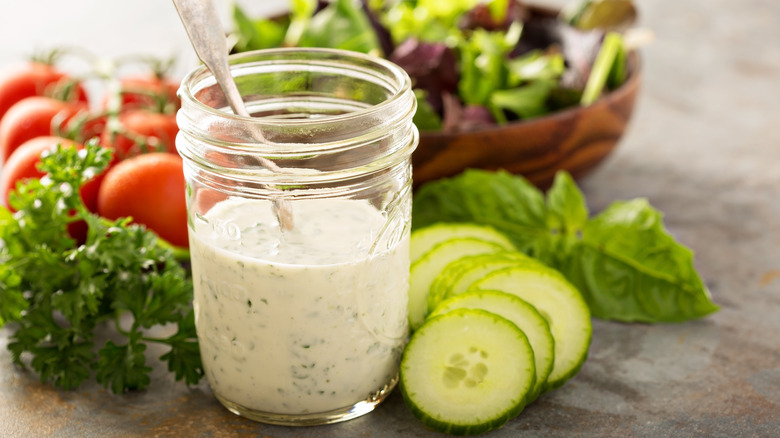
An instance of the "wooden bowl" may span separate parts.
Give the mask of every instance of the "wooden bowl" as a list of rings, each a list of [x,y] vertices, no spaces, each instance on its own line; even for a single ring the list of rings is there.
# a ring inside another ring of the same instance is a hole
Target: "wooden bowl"
[[[628,78],[620,87],[603,96],[590,106],[571,108],[538,118],[463,133],[449,134],[437,132],[421,133],[420,142],[412,157],[414,182],[415,188],[425,182],[455,175],[468,168],[492,170],[502,169],[517,174],[521,174],[538,187],[545,188],[550,186],[557,170],[566,170],[575,178],[580,178],[593,169],[614,150],[622,136],[631,117],[641,80],[639,56],[635,51],[628,56]]]

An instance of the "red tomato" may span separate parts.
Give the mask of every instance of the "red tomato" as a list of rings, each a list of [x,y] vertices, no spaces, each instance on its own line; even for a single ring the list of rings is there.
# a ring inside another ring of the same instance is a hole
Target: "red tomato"
[[[36,168],[44,151],[55,149],[60,142],[63,146],[71,146],[83,149],[83,145],[68,139],[52,136],[42,136],[27,141],[14,151],[4,165],[0,174],[0,200],[5,206],[9,206],[9,193],[16,188],[16,182],[31,178],[42,178],[45,174]],[[80,191],[82,200],[91,212],[97,212],[97,201],[99,187],[105,174],[105,172],[83,185]]]
[[[12,66],[0,72],[0,119],[13,104],[27,97],[44,95],[57,85],[65,85],[71,78],[51,65],[40,62],[31,62]],[[77,101],[88,102],[88,96],[81,85],[76,83],[75,97]]]
[[[32,96],[24,99],[14,104],[0,121],[0,161],[6,161],[13,151],[27,140],[40,136],[56,135],[57,127],[62,127],[75,115],[81,111],[88,111],[88,105],[83,102],[74,102],[70,103],[43,96]]]
[[[176,136],[179,131],[175,116],[142,110],[132,110],[119,115],[119,131],[113,131],[110,126],[104,131],[101,140],[102,144],[113,148],[117,157],[122,159],[148,152],[167,152],[173,154],[177,154],[175,143]]]
[[[120,104],[122,110],[143,109],[172,114],[180,107],[180,101],[177,95],[179,83],[169,79],[159,77],[155,75],[141,75],[137,76],[129,76],[120,79]],[[104,107],[109,108],[111,96],[107,95],[104,100]]]
[[[118,163],[108,171],[100,187],[98,195],[98,212],[101,216],[111,219],[130,216],[135,223],[142,224],[155,232],[163,239],[174,245],[188,247],[187,213],[185,195],[185,185],[181,158],[173,154],[158,152],[144,154],[129,158]]]

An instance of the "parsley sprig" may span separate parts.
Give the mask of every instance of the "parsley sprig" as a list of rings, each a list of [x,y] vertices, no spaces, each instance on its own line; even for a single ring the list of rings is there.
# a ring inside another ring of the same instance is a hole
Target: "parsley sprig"
[[[78,192],[81,185],[107,167],[112,153],[95,142],[88,142],[84,149],[60,147],[43,157],[40,167],[48,176],[19,185],[9,201],[15,212],[0,207],[0,327],[8,323],[15,328],[8,347],[16,364],[33,368],[43,380],[67,389],[74,388],[92,376],[101,384],[115,393],[146,388],[150,383],[146,354],[149,343],[165,344],[170,349],[158,359],[165,361],[176,379],[195,385],[203,375],[191,304],[192,288],[188,273],[177,260],[173,250],[153,233],[125,218],[111,221],[91,213],[82,202]],[[88,226],[86,240],[82,243],[75,241],[67,230],[81,220]],[[151,333],[172,332],[171,336],[155,337]],[[165,326],[160,330],[149,330],[158,326]]]

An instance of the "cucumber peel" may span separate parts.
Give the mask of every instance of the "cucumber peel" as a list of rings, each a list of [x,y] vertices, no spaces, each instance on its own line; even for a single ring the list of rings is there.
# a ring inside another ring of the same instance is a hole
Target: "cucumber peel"
[[[535,383],[534,353],[524,333],[513,323],[493,313],[475,309],[457,309],[428,320],[414,333],[404,351],[400,368],[399,386],[405,402],[415,417],[432,429],[449,434],[462,435],[479,434],[500,427],[523,410]]]
[[[477,228],[460,224],[437,224],[412,234],[411,246],[418,251],[410,268],[409,321],[413,333],[402,357],[399,386],[405,402],[415,416],[431,429],[457,435],[478,434],[500,427],[543,393],[561,386],[578,372],[587,358],[592,332],[589,309],[579,291],[559,272],[516,250],[502,234],[489,227]]]
[[[428,298],[428,308],[429,312],[433,311],[441,301],[463,292],[474,282],[482,278],[492,271],[521,264],[532,264],[538,266],[544,266],[537,260],[517,251],[505,251],[496,253],[481,254],[464,257],[447,265],[434,280],[431,285]]]
[[[428,312],[428,297],[431,284],[437,275],[451,262],[465,256],[479,254],[500,252],[507,249],[506,245],[471,237],[453,238],[437,244],[411,265],[410,272],[409,305],[408,309],[410,328],[415,331],[423,323]]]
[[[438,223],[412,232],[410,240],[410,261],[413,264],[429,251],[439,244],[456,237],[461,238],[469,237],[498,244],[504,247],[508,250],[515,250],[515,247],[507,236],[491,227],[486,225],[480,225],[469,223]]]
[[[558,388],[578,372],[587,358],[592,334],[592,326],[589,308],[577,289],[558,272],[550,268],[515,266],[502,269],[489,274],[483,279],[473,283],[471,289],[499,290],[516,295],[533,305],[548,321],[555,341],[555,357],[552,371],[547,380],[545,391]]]

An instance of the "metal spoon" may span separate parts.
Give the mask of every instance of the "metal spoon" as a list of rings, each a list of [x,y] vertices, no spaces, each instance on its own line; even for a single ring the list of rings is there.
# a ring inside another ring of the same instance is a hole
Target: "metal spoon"
[[[235,114],[248,117],[250,116],[247,111],[242,98],[230,73],[227,55],[228,51],[227,43],[217,11],[212,0],[172,0],[175,6],[198,58],[202,61],[215,77],[229,105]]]
[[[235,114],[246,117],[251,117],[247,110],[229,69],[227,42],[213,0],[172,0],[175,6],[195,51],[198,57],[213,74],[229,105]],[[281,197],[283,192],[279,191],[273,202],[274,208],[282,230],[291,230],[293,226],[292,212],[289,203]],[[255,157],[259,164],[276,174],[282,170],[274,162],[263,157]],[[257,141],[262,141],[262,134],[259,130],[253,133]]]

